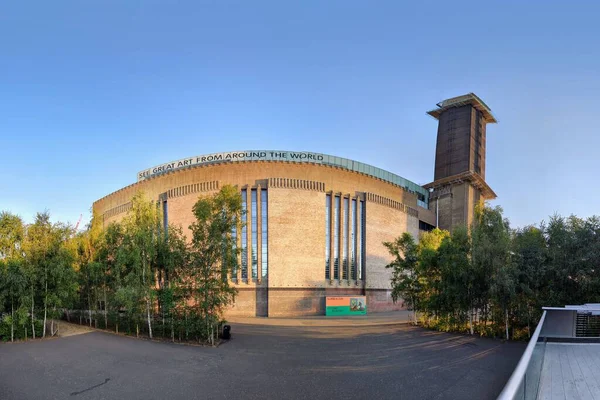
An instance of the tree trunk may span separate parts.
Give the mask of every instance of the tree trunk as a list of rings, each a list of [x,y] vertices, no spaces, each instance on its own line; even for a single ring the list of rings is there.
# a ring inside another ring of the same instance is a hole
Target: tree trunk
[[[139,324],[136,323],[136,337],[139,337]]]
[[[144,287],[145,290],[149,290],[146,296],[146,309],[147,319],[149,334],[150,339],[152,339],[152,328],[150,314],[150,294],[149,289],[146,285],[145,283],[146,271],[146,264],[144,259],[143,264],[142,279]],[[143,257],[145,257],[145,254],[143,254]]]
[[[150,300],[148,296],[146,303],[147,315],[148,328],[149,330],[149,336],[151,340],[153,337],[152,332],[152,328],[150,312]]]
[[[33,286],[32,289],[32,303],[31,312],[32,330],[32,334],[34,340],[35,338],[35,328],[34,323],[35,319],[34,314],[34,299]]]
[[[417,325],[417,310],[414,296],[412,300],[413,307],[413,311],[414,325]]]
[[[482,332],[486,332],[487,330],[487,305],[485,305],[483,306],[482,315],[481,322],[482,322],[484,329]],[[481,333],[480,332],[480,337],[481,335]]]
[[[91,305],[91,301],[89,293],[88,296],[88,307],[89,323],[90,328],[92,325]]]
[[[530,325],[531,319],[531,307],[528,306],[528,322],[527,320],[528,326],[528,338],[531,338],[531,323]]]
[[[14,342],[14,305],[12,301],[11,302],[11,342]]]
[[[469,318],[470,334],[472,335],[474,334],[473,321],[473,309],[469,310]]]
[[[108,309],[107,298],[107,294],[106,287],[105,285],[104,292],[104,317],[105,327],[103,328],[107,329],[107,313]]]
[[[506,336],[506,340],[509,340],[509,335],[508,318],[508,308],[506,308],[505,311],[505,324]]]
[[[48,286],[47,277],[46,275],[45,289],[44,308],[44,313],[43,328],[43,332],[42,337],[45,338],[46,334],[47,313],[47,304],[48,290]]]

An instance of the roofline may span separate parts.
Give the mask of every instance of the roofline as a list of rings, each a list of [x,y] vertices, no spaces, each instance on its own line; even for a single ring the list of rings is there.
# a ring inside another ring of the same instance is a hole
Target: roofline
[[[284,162],[332,166],[364,174],[393,184],[414,192],[419,192],[428,198],[429,194],[427,190],[420,185],[408,179],[394,173],[372,165],[345,158],[327,154],[303,151],[273,150],[240,150],[194,156],[152,167],[137,173],[138,182],[167,173],[178,171],[200,166],[207,166],[230,163],[262,161],[263,162]],[[307,155],[301,158],[297,155]],[[238,156],[244,154],[243,158]],[[249,157],[246,153],[250,153]]]
[[[454,184],[464,182],[466,181],[471,183],[481,191],[481,193],[485,200],[492,200],[498,197],[497,195],[479,174],[472,171],[467,171],[462,173],[439,179],[430,183],[423,185],[424,188],[429,189],[435,189],[438,187],[450,184]]]
[[[486,103],[472,92],[465,95],[463,95],[444,100],[436,104],[439,108],[426,112],[431,116],[438,119],[443,112],[451,108],[459,107],[470,104],[483,114],[486,123],[497,123],[497,121],[489,107]]]

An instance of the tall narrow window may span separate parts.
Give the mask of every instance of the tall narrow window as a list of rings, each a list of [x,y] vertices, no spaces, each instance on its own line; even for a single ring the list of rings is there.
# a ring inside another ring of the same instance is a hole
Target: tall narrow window
[[[363,223],[362,218],[363,202],[358,200],[358,212],[357,219],[358,225],[357,236],[357,264],[358,280],[363,280],[362,260],[362,256],[361,258],[363,243],[362,238],[363,236],[362,231]]]
[[[349,199],[345,197],[343,200],[343,207],[342,244],[342,279],[348,279],[348,236],[349,214]]]
[[[163,213],[163,227],[165,231],[165,237],[168,233],[168,205],[166,200],[161,204],[163,205],[162,209]]]
[[[334,252],[333,256],[334,260],[334,279],[339,279],[339,261],[340,239],[339,235],[340,227],[340,197],[335,195],[334,206]]]
[[[252,268],[251,273],[252,279],[257,279],[257,268],[258,262],[257,255],[258,247],[257,210],[257,190],[252,188],[251,193],[251,256]]]
[[[366,206],[365,202],[361,201],[360,204],[360,213],[359,211],[361,222],[361,247],[359,255],[361,262],[361,266],[359,271],[361,278],[359,279],[364,279],[365,275],[366,263]]]
[[[227,254],[227,234],[223,232],[222,237],[222,263],[221,274],[222,280],[224,283],[227,279],[229,267],[229,262]],[[225,210],[223,209],[221,214],[222,216],[222,222],[225,223],[227,216]]]
[[[247,237],[247,190],[243,188],[242,192],[242,216],[241,249],[241,258],[242,264],[241,271],[242,279],[248,279],[248,260]]]
[[[356,239],[357,219],[356,210],[357,212],[356,203],[356,199],[352,199],[350,226],[351,231],[350,235],[351,245],[350,243],[351,251],[350,255],[351,273],[351,280],[357,280],[356,255],[356,247],[357,243]]]
[[[325,276],[326,279],[331,279],[330,260],[331,235],[330,237],[331,230],[331,217],[330,219],[331,211],[331,195],[327,194],[326,196],[325,225]]]
[[[261,235],[261,274],[263,279],[267,277],[268,271],[268,194],[266,189],[261,189]]]
[[[232,244],[233,250],[234,248],[235,261],[233,264],[231,274],[232,280],[237,280],[237,219],[234,219],[234,225],[231,232]]]

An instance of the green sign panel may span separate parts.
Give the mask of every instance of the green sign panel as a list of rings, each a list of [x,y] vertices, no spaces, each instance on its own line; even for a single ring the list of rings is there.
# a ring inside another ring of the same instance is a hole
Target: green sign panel
[[[366,298],[365,296],[345,296],[341,297],[326,297],[326,316],[343,316],[364,315],[367,313]]]

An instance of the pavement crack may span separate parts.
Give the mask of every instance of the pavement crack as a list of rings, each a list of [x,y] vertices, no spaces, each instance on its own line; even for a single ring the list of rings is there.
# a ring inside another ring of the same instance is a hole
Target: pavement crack
[[[106,378],[104,382],[90,387],[85,389],[81,391],[72,392],[71,391],[70,396],[80,395],[79,394],[92,390],[109,382],[110,380],[110,378]]]

